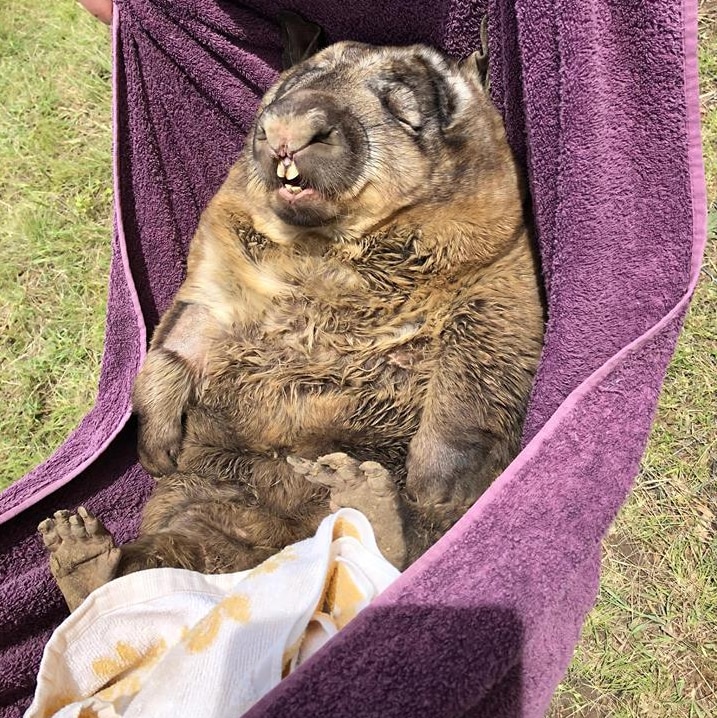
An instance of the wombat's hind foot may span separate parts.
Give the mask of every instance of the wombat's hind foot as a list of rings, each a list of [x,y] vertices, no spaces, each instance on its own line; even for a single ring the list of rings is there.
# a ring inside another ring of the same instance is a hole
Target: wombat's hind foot
[[[91,592],[114,578],[121,552],[115,545],[112,537],[100,521],[83,507],[79,507],[76,515],[64,510],[55,512],[54,517],[46,519],[37,527],[50,554],[50,569],[71,611],[78,607]]]
[[[332,453],[312,461],[290,455],[287,460],[297,474],[303,475],[308,481],[326,486],[330,489],[330,507],[332,512],[341,507],[358,509],[367,517],[373,528],[378,546],[386,558],[401,570],[404,566],[407,554],[399,492],[393,477],[380,463],[372,461],[360,462],[343,453]]]

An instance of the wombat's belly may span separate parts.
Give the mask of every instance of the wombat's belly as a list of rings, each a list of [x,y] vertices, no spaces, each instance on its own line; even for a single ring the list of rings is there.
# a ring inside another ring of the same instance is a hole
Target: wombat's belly
[[[334,451],[344,451],[358,458],[378,460],[394,470],[402,469],[408,443],[417,430],[428,382],[434,362],[430,340],[420,335],[405,341],[366,338],[365,334],[323,333],[313,338],[286,331],[254,341],[224,341],[211,353],[205,381],[195,406],[188,413],[188,430],[193,436],[193,442],[264,456],[295,454],[309,458]]]

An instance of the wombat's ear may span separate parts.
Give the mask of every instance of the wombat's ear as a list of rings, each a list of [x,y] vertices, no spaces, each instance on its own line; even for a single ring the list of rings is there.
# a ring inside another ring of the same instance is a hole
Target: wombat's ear
[[[296,13],[284,10],[277,15],[281,28],[283,48],[282,57],[282,64],[284,70],[308,58],[321,48],[323,30],[319,25],[305,20]]]
[[[488,16],[484,15],[480,28],[481,50],[476,51],[459,63],[460,67],[470,76],[477,76],[481,84],[487,89],[489,84],[489,57],[487,24]]]

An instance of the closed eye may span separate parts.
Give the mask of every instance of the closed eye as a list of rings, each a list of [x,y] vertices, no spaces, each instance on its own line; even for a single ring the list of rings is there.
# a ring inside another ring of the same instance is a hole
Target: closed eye
[[[338,129],[335,127],[331,127],[327,129],[318,132],[311,138],[310,143],[336,144],[336,138],[338,134]]]
[[[406,118],[404,118],[398,115],[394,115],[396,120],[407,129],[416,134],[420,132],[423,126],[422,124],[414,122]]]
[[[424,120],[421,114],[417,100],[413,91],[407,86],[403,84],[396,84],[392,86],[380,96],[381,102],[383,106],[391,115],[396,120],[407,130],[413,134],[417,134],[423,128]]]

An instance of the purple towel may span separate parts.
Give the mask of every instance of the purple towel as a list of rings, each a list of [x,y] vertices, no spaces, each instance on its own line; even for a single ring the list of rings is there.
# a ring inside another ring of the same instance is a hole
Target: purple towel
[[[456,527],[316,656],[249,712],[258,716],[397,716],[516,718],[542,715],[568,662],[597,589],[600,541],[629,490],[649,431],[662,379],[696,280],[706,232],[706,202],[700,149],[696,54],[696,1],[554,0],[490,0],[491,91],[506,120],[510,140],[529,174],[550,310],[546,344],[526,424],[526,448]],[[150,331],[181,281],[185,252],[200,213],[240,149],[259,97],[275,76],[280,59],[280,36],[275,17],[285,5],[272,1],[115,0],[115,174],[116,218],[104,363],[97,405],[50,460],[0,495],[0,713],[17,717],[30,701],[43,644],[67,610],[50,576],[35,526],[50,511],[83,503],[102,517],[121,542],[134,536],[152,481],[136,463],[134,422],[129,419],[129,391]],[[377,43],[427,42],[462,56],[478,46],[483,0],[359,0],[339,5],[328,0],[292,0],[286,5],[325,27],[330,40],[350,38]]]

